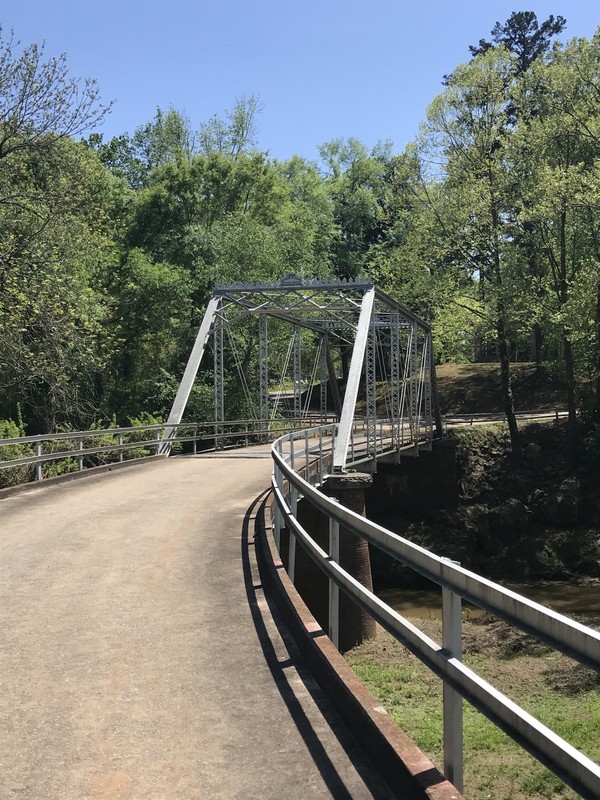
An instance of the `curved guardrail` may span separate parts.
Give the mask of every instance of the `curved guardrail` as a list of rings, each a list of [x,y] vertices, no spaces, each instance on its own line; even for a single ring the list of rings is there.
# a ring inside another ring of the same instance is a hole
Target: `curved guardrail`
[[[279,438],[271,448],[274,464],[272,484],[275,501],[273,527],[277,546],[284,526],[291,532],[288,571],[293,581],[295,565],[295,541],[299,542],[319,568],[328,576],[330,584],[330,638],[337,643],[337,592],[340,588],[444,681],[444,725],[445,775],[462,792],[462,712],[460,696],[468,701],[583,797],[595,800],[600,796],[600,766],[560,737],[461,662],[460,633],[460,598],[464,598],[577,660],[600,671],[600,633],[574,621],[430,552],[343,507],[316,489],[330,473],[330,449],[327,445],[335,431],[330,427],[288,434]],[[443,591],[443,644],[437,644],[343,570],[338,562],[338,534],[340,525],[441,586]],[[306,500],[330,519],[329,552],[325,552],[295,518],[299,498]],[[303,452],[298,446],[298,440],[305,442]]]

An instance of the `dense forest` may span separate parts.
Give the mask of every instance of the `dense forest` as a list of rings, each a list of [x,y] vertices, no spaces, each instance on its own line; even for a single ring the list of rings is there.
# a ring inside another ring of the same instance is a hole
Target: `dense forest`
[[[256,134],[261,104],[255,96],[240,98],[224,118],[211,117],[196,132],[187,118],[174,108],[157,109],[154,119],[108,141],[95,132],[111,109],[103,105],[95,82],[71,79],[65,56],[49,59],[38,44],[23,48],[7,35],[0,39],[0,416],[4,431],[45,432],[67,427],[86,428],[99,419],[124,422],[141,414],[166,415],[214,282],[274,280],[291,271],[306,277],[371,277],[379,287],[432,323],[437,361],[499,360],[508,423],[517,449],[509,362],[527,360],[564,380],[572,440],[582,414],[593,420],[600,413],[600,28],[591,39],[558,40],[566,24],[561,16],[540,22],[532,12],[517,12],[470,49],[470,58],[441,79],[441,91],[428,108],[419,137],[400,154],[385,140],[370,149],[353,137],[321,144],[315,162],[296,156],[280,162],[262,150]],[[200,419],[210,414],[209,390],[199,379],[187,413]],[[248,342],[247,359],[258,357]]]

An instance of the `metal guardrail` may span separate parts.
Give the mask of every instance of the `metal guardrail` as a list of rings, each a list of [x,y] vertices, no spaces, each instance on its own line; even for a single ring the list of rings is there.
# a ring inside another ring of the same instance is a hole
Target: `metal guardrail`
[[[600,797],[600,766],[560,737],[461,662],[461,597],[486,610],[582,663],[600,671],[600,633],[574,621],[430,552],[341,506],[315,488],[329,475],[330,453],[331,428],[316,428],[281,436],[272,446],[274,507],[273,529],[277,547],[283,526],[291,532],[288,565],[289,576],[294,580],[296,540],[300,543],[319,568],[328,576],[330,585],[329,636],[336,645],[338,636],[337,593],[340,588],[356,603],[413,653],[444,682],[444,765],[446,776],[462,792],[462,696],[583,797],[596,800]],[[441,586],[443,593],[443,644],[436,643],[381,600],[340,567],[338,554],[340,525]],[[325,552],[299,523],[296,515],[299,498],[303,498],[329,518],[329,552]],[[305,442],[303,452],[297,445],[298,440]]]
[[[43,480],[43,464],[76,458],[79,471],[103,463],[122,462],[128,452],[138,449],[154,451],[154,454],[168,454],[173,446],[191,443],[194,456],[199,451],[217,450],[271,441],[284,433],[325,424],[336,425],[336,418],[332,415],[308,414],[300,418],[282,417],[259,420],[251,419],[195,423],[162,423],[139,426],[80,431],[73,431],[0,439],[0,470],[22,467],[35,466],[34,480]],[[366,443],[367,419],[357,417],[352,428],[347,462],[356,466],[373,460]],[[376,439],[379,455],[396,451],[391,421],[380,418],[377,422]],[[7,459],[3,458],[3,448],[17,445],[34,448],[34,454]],[[46,449],[49,445],[53,448],[61,442],[65,443],[64,449]],[[172,436],[166,440],[169,448],[165,453],[165,430]],[[144,434],[145,439],[128,438]],[[114,441],[106,443],[106,437],[112,437]],[[101,438],[103,443],[95,443]]]
[[[444,431],[449,427],[469,425],[493,424],[499,422],[506,422],[507,418],[505,413],[501,412],[493,413],[448,414],[444,416],[442,420]],[[528,410],[515,412],[515,417],[517,421],[554,421],[558,424],[559,420],[568,416],[568,412],[557,408],[550,409]]]
[[[155,455],[160,451],[165,429],[175,429],[177,435],[169,441],[171,446],[191,443],[193,455],[200,450],[221,449],[231,446],[248,445],[256,440],[268,441],[286,431],[295,430],[308,425],[321,424],[333,421],[333,417],[317,415],[303,418],[283,418],[260,420],[239,420],[219,422],[187,423],[172,424],[162,423],[139,426],[80,431],[71,431],[0,439],[0,470],[22,467],[35,466],[34,481],[44,479],[43,464],[76,458],[79,471],[101,463],[122,462],[127,453],[138,449],[154,451]],[[15,458],[3,458],[4,448],[20,446],[33,449],[35,453]],[[66,445],[63,449],[53,449],[62,442]],[[106,437],[112,437],[114,441],[107,443]],[[144,435],[142,439],[130,437],[138,437]]]

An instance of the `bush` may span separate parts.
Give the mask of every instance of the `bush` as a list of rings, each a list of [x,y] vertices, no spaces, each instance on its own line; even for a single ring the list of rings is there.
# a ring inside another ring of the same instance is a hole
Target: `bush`
[[[18,485],[33,480],[35,473],[35,465],[25,465],[0,470],[0,488]],[[0,447],[0,462],[13,460],[29,456],[36,455],[32,443],[18,443]],[[18,422],[15,422],[11,419],[0,419],[0,439],[12,439],[26,436],[24,424],[19,412]]]

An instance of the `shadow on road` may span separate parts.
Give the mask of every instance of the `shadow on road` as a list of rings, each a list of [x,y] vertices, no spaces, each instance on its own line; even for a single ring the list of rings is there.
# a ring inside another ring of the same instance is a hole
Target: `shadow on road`
[[[374,800],[389,800],[394,796],[368,763],[367,757],[339,717],[306,667],[292,637],[275,605],[264,594],[255,560],[251,556],[251,549],[255,546],[250,534],[251,523],[263,516],[269,489],[254,500],[246,512],[243,523],[241,544],[244,579],[248,602],[257,635],[275,684],[309,752],[332,796],[339,800],[352,800],[353,796],[328,753],[289,681],[286,672],[291,666],[296,670],[310,696],[332,732],[368,788]],[[266,625],[260,605],[258,595],[264,596],[275,624],[289,654],[289,658],[283,660],[279,659]]]

